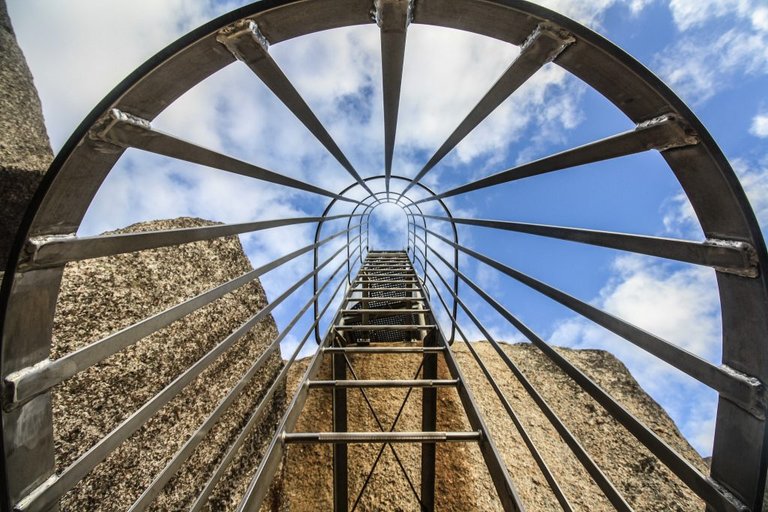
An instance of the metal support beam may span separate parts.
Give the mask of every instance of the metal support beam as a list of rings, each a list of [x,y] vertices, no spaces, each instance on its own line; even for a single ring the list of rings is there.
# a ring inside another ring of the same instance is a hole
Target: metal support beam
[[[346,512],[348,508],[348,455],[347,444],[343,442],[335,442],[333,446],[333,499],[335,512]],[[341,433],[347,432],[347,388],[343,386],[335,386],[333,390],[332,412],[333,420],[333,431]],[[343,353],[333,353],[332,359],[333,365],[332,377],[336,381],[346,381],[347,375],[345,357]]]

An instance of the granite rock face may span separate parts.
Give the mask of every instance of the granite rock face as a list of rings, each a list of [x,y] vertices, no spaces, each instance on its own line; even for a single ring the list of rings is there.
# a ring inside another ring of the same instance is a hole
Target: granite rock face
[[[0,203],[0,272],[5,270],[9,252],[23,215],[42,177],[53,157],[43,119],[40,101],[23,54],[17,43],[8,15],[5,0],[0,0],[0,189],[2,196]]]
[[[704,511],[703,503],[662,464],[536,348],[528,344],[502,345],[505,351],[531,381],[635,510]],[[576,511],[614,510],[563,441],[488,342],[478,342],[473,344],[523,423]],[[560,510],[559,504],[504,409],[463,342],[452,347],[524,504],[532,511]],[[706,472],[706,464],[683,437],[667,413],[644,392],[621,362],[605,351],[557,349],[563,355],[593,379],[699,469]],[[474,444],[448,443],[437,446],[436,502],[442,511],[495,511],[502,510],[479,450]],[[325,510],[332,504],[331,446],[292,445],[284,462],[281,488],[284,511]],[[418,504],[390,448],[385,450],[356,510],[419,510]],[[350,361],[360,378],[398,378],[414,378],[419,356],[359,355]],[[331,393],[313,390],[298,423],[296,431],[331,430]],[[441,387],[438,392],[438,430],[469,430],[469,426],[455,390]],[[356,498],[380,448],[374,445],[355,445],[350,451],[350,500]],[[366,390],[367,397],[385,428],[389,429],[407,391],[391,390]],[[377,430],[377,424],[360,390],[349,390],[350,430]],[[397,430],[420,430],[421,391],[413,391],[397,423]],[[415,488],[419,489],[419,448],[412,445],[395,445],[396,451]],[[289,389],[294,389],[307,364],[306,359],[290,371]],[[330,378],[329,364],[324,364],[320,378]],[[446,368],[441,366],[439,378],[449,378]]]
[[[57,471],[61,471],[227,336],[244,321],[268,304],[258,279],[127,348],[53,389],[54,427]],[[67,264],[64,274],[55,319],[52,355],[54,359],[251,270],[250,264],[236,236]],[[278,334],[271,315],[232,346],[62,499],[62,510],[126,510]],[[273,354],[154,502],[151,510],[175,510],[189,507],[283,365],[278,350]],[[270,404],[267,414],[250,436],[210,499],[211,510],[233,509],[258,464],[261,453],[285,404],[283,389]],[[197,226],[211,224],[199,219],[184,218],[136,224],[118,232],[132,232]]]

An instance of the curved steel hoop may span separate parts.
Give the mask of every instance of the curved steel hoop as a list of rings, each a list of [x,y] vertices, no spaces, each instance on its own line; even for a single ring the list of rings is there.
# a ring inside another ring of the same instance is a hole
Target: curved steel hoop
[[[541,349],[716,510],[761,509],[768,461],[766,420],[768,368],[768,257],[759,226],[734,172],[709,134],[688,108],[660,80],[616,46],[578,23],[537,5],[516,0],[262,0],[213,20],[161,51],[117,86],[87,117],[63,147],[45,177],[18,234],[0,292],[2,397],[3,509],[40,510],[55,503],[109,449],[101,449],[83,464],[77,463],[55,476],[50,388],[83,369],[291,259],[312,251],[315,269],[284,293],[259,319],[311,277],[314,284],[313,308],[314,322],[310,330],[320,342],[319,323],[332,299],[320,310],[319,297],[342,267],[320,285],[318,272],[345,249],[320,264],[318,247],[337,236],[346,235],[347,284],[357,263],[363,263],[368,247],[368,218],[377,205],[393,199],[408,212],[408,250],[424,269],[418,285],[441,299],[451,320],[451,341],[457,331],[458,305],[473,322],[475,318],[460,298],[459,279],[478,292],[479,288],[458,269],[460,251],[564,304],[717,390],[719,401],[710,477],[704,476],[663,445],[655,434],[574,368],[491,296],[480,294],[486,302]],[[717,274],[723,325],[722,366],[716,367],[537,280],[459,244],[457,223],[615,248],[713,267]],[[65,262],[205,239],[307,222],[317,222],[315,243],[111,336],[58,365],[49,361],[54,312]],[[520,179],[648,150],[659,150],[690,200],[707,238],[704,243],[662,240],[633,235],[482,219],[455,219],[442,199]],[[135,148],[331,198],[322,216],[152,233],[134,236],[78,238],[74,235],[102,182],[127,148]],[[433,191],[419,181],[477,125],[543,65],[553,62],[593,87],[637,125],[634,130],[506,170],[447,191]],[[355,182],[337,193],[181,140],[153,129],[152,120],[193,86],[238,60],[244,62],[328,150]],[[409,22],[440,26],[487,36],[522,47],[520,55],[412,179],[391,174],[405,42]],[[318,31],[377,22],[382,32],[385,125],[385,167],[383,175],[362,178],[269,54],[269,46]],[[585,453],[578,457],[615,506],[626,509],[624,501]],[[147,419],[143,408],[129,420],[135,422],[104,440],[110,447]],[[348,219],[347,229],[320,240],[321,227],[330,219]],[[451,223],[453,241],[430,229],[427,221]],[[432,239],[454,248],[453,265],[436,252]],[[419,205],[437,200],[447,217],[426,214]],[[428,255],[434,254],[454,276],[450,287]],[[352,212],[329,216],[339,202],[355,204]],[[449,309],[435,284],[442,282],[451,295]],[[391,179],[406,182],[402,192],[390,191]],[[361,201],[349,196],[358,186],[369,194]],[[417,186],[428,195],[414,201],[408,193]],[[384,193],[369,188],[373,180],[383,180]],[[579,454],[578,440],[571,439],[568,444]],[[558,494],[561,505],[568,509],[567,498]],[[155,481],[170,477],[170,469]],[[432,266],[437,282],[427,272]]]

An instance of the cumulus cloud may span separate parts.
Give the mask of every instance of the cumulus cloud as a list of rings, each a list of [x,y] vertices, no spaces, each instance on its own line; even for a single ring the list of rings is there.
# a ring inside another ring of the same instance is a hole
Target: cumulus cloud
[[[712,98],[716,93],[728,87],[733,82],[722,77],[751,76],[768,74],[768,7],[754,0],[671,0],[669,6],[677,28],[686,33],[684,37],[666,48],[656,56],[655,65],[662,76],[685,98],[695,104],[701,104]],[[706,29],[708,23],[725,18],[732,28],[714,37],[712,31]]]
[[[753,117],[752,123],[750,129],[751,134],[757,137],[764,138],[768,138],[768,113],[759,113]]]
[[[714,271],[707,268],[668,263],[644,256],[622,256],[614,260],[612,276],[592,303],[596,306],[650,332],[715,364],[720,364],[722,338],[719,297]],[[716,393],[631,344],[583,318],[573,316],[559,323],[555,328],[550,339],[554,343],[577,348],[599,348],[610,351],[624,362],[644,389],[668,411],[692,445],[703,455],[711,453],[717,400]],[[732,163],[761,226],[768,226],[768,155],[758,159],[735,159]],[[690,203],[682,193],[668,200],[664,208],[665,234],[691,239],[702,239],[703,234]]]
[[[669,7],[676,25],[681,30],[687,30],[701,25],[715,18],[719,18],[730,15],[744,16],[748,16],[756,6],[756,2],[749,0],[670,0]]]
[[[614,261],[614,276],[601,291],[594,305],[714,363],[718,363],[721,339],[718,296],[714,273],[711,269],[673,265],[660,265],[651,258],[636,256],[623,256]],[[703,455],[711,453],[716,407],[716,394],[692,379],[621,338],[581,317],[573,317],[558,324],[550,338],[552,343],[575,348],[597,348],[609,351],[624,362],[642,387],[668,411],[691,444]]]

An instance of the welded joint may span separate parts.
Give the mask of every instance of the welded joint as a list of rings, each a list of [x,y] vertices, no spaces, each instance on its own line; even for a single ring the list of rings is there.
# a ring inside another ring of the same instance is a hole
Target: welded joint
[[[34,383],[39,380],[37,377],[52,364],[52,359],[46,359],[34,365],[26,367],[7,375],[3,381],[3,410],[8,411],[13,410],[49,388],[45,387],[34,386]],[[36,391],[30,389],[29,383],[33,384],[33,388],[37,387]]]
[[[543,64],[553,61],[570,46],[576,42],[576,38],[567,31],[556,25],[549,23],[540,23],[530,35],[526,39],[520,47],[520,51],[521,55],[545,38],[555,42],[555,47],[546,54]]]
[[[734,509],[740,512],[749,512],[750,509],[736,496],[722,484],[708,475],[706,479],[715,490],[729,503],[734,507]]]
[[[94,127],[89,133],[90,138],[97,142],[105,143],[107,144],[96,149],[103,152],[112,152],[119,151],[131,145],[122,141],[120,135],[121,130],[126,128],[141,131],[148,131],[152,129],[150,121],[115,108],[111,108],[108,113],[95,123]]]
[[[59,476],[55,475],[51,476],[28,494],[20,501],[14,505],[13,510],[15,511],[22,512],[28,510],[34,501],[41,495],[51,487],[59,480]]]
[[[227,48],[234,57],[241,61],[248,62],[249,58],[243,50],[242,43],[246,44],[248,49],[257,49],[262,56],[267,56],[269,46],[269,42],[260,30],[256,22],[250,19],[243,19],[220,30],[217,35],[216,40]]]
[[[738,397],[723,394],[723,397],[727,399],[751,414],[759,420],[765,420],[768,409],[768,388],[757,378],[739,371],[727,365],[723,364],[719,368],[732,379],[740,383],[746,391],[746,396],[742,395]]]
[[[415,4],[415,0],[374,0],[374,4],[370,13],[372,19],[380,28],[384,32],[405,32],[412,21]]]
[[[76,233],[60,235],[49,235],[33,237],[26,242],[20,256],[17,268],[17,272],[24,272],[35,269],[45,268],[59,266],[64,264],[64,262],[49,258],[50,261],[45,261],[45,255],[41,256],[41,251],[46,247],[57,242],[63,242],[76,239]]]
[[[707,239],[703,244],[716,247],[721,247],[736,251],[740,254],[742,261],[741,265],[737,267],[728,267],[716,266],[713,268],[717,271],[750,278],[755,278],[759,276],[759,260],[757,252],[751,244],[743,241],[715,239]]]
[[[694,145],[700,143],[700,137],[683,118],[676,114],[668,113],[637,124],[635,131],[641,131],[660,127],[664,127],[663,136],[656,141],[648,142],[647,149],[655,149],[661,152],[666,150]]]

